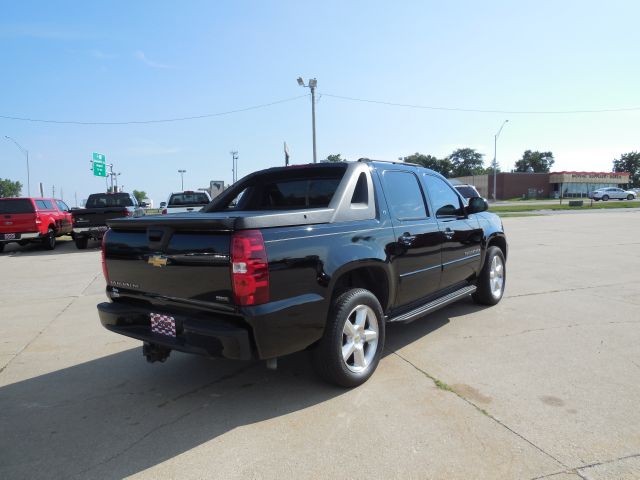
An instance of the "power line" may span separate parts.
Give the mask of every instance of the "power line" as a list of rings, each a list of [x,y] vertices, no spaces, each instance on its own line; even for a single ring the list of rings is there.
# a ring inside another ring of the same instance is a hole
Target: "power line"
[[[55,124],[88,125],[122,125],[145,124],[167,123],[208,118],[221,116],[269,107],[275,105],[293,101],[310,95],[305,94],[272,102],[243,108],[220,112],[189,116],[162,119],[144,120],[118,121],[113,122],[91,121],[81,121],[42,119],[4,115],[0,115],[0,118],[8,120],[31,122]]]
[[[640,107],[611,108],[601,109],[575,110],[530,111],[508,110],[479,109],[435,106],[408,104],[351,97],[321,93],[322,96],[343,100],[358,102],[400,107],[440,111],[464,112],[475,113],[488,113],[511,114],[572,114],[595,113],[608,113],[615,112],[638,111]]]

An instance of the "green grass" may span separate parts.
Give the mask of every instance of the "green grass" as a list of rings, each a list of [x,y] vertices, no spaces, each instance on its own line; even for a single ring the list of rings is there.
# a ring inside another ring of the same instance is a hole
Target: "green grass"
[[[599,209],[622,208],[640,208],[640,202],[635,201],[616,201],[616,200],[605,202],[593,202],[593,205],[590,205],[590,201],[585,201],[583,207],[570,207],[568,204],[568,200],[564,200],[562,204],[527,205],[499,206],[490,206],[488,210],[495,213],[508,212],[521,212],[547,210],[588,210]]]

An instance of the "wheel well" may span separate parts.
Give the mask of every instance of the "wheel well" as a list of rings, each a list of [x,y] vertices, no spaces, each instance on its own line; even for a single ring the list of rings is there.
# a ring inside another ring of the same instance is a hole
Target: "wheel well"
[[[496,236],[491,239],[488,244],[488,247],[493,246],[495,246],[501,249],[506,261],[507,253],[507,247],[505,238],[500,236]]]
[[[333,291],[334,298],[346,290],[353,288],[363,288],[372,292],[381,304],[383,311],[386,311],[389,299],[389,287],[387,275],[383,269],[378,267],[361,267],[347,272],[341,275],[336,282]]]

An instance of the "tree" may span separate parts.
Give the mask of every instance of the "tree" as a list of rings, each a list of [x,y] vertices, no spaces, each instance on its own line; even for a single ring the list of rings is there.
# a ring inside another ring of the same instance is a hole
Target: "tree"
[[[133,190],[133,192],[132,193],[138,202],[139,203],[143,202],[147,197],[147,193],[144,191]]]
[[[483,154],[480,153],[471,148],[462,148],[456,150],[447,157],[451,164],[451,176],[455,177],[475,175],[480,175],[484,173],[483,160]]]
[[[322,160],[321,159],[321,163],[325,163],[344,162],[348,160],[341,158],[341,154],[331,154],[333,155],[328,155],[326,159]]]
[[[630,176],[629,182],[631,187],[640,187],[640,152],[635,151],[627,153],[621,155],[620,158],[613,161],[613,172],[628,172]]]
[[[17,197],[21,195],[22,184],[18,181],[12,181],[9,179],[0,179],[0,197]]]
[[[522,158],[515,162],[515,172],[530,172],[531,170],[536,173],[548,173],[555,162],[552,152],[543,152],[527,150],[523,154]]]
[[[416,152],[416,153],[406,157],[402,157],[404,162],[417,164],[435,171],[446,177],[450,176],[452,167],[450,162],[447,158],[443,159],[439,159],[434,156],[427,154],[427,155]]]

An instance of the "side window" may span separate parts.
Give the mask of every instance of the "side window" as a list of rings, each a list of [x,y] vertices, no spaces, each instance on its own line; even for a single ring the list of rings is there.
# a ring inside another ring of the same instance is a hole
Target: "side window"
[[[426,185],[428,194],[437,218],[456,216],[460,213],[461,206],[459,197],[450,185],[442,179],[425,173],[424,178]]]
[[[39,210],[52,210],[53,208],[51,201],[47,200],[35,200],[36,206]]]
[[[69,210],[68,206],[62,201],[58,200],[56,200],[56,203],[59,209],[64,212]]]
[[[427,218],[427,212],[420,186],[418,180],[412,172],[394,171],[390,170],[385,172],[383,176],[386,196],[393,217],[399,220],[415,220]]]

